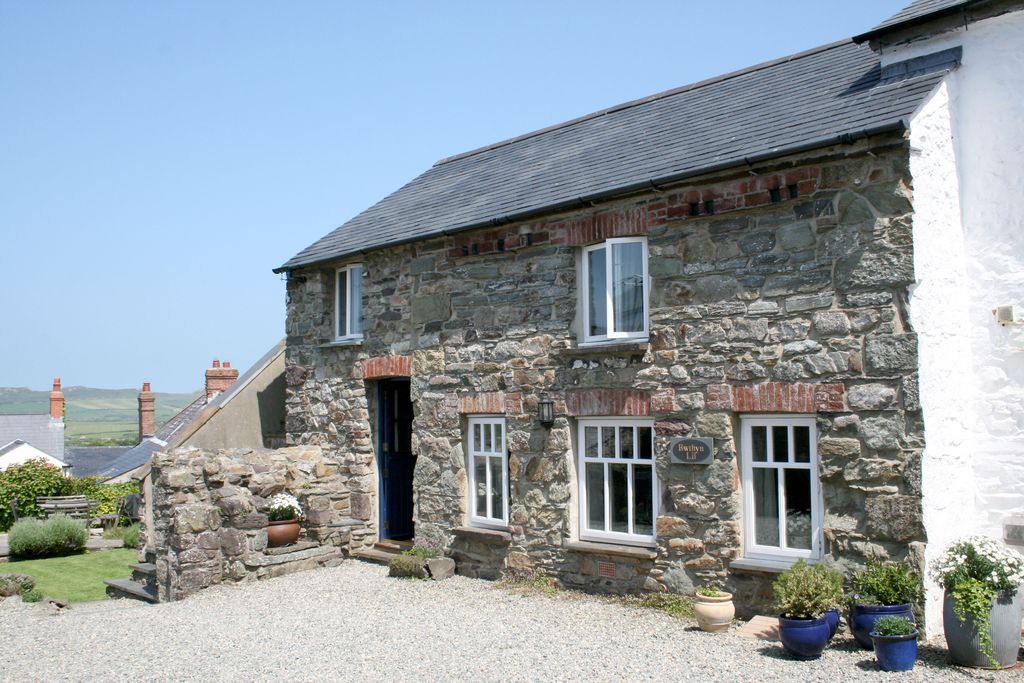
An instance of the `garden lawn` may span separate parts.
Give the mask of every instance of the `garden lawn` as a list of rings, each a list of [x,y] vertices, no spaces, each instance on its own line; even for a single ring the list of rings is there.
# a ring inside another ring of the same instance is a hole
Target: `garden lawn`
[[[137,562],[136,550],[114,549],[46,559],[15,561],[0,565],[0,572],[29,574],[35,578],[36,588],[43,595],[74,603],[106,599],[104,579],[127,578],[131,576],[130,564]]]

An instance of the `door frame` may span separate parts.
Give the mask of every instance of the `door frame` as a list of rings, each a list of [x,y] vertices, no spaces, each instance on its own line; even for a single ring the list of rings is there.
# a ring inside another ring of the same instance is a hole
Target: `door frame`
[[[399,405],[401,398],[401,389],[404,388],[406,397],[410,386],[409,378],[388,378],[377,381],[377,429],[378,509],[378,539],[382,541],[392,538],[392,532],[389,526],[394,511],[395,501],[388,499],[388,483],[385,479],[385,469],[389,464],[389,458],[396,457],[397,443],[388,444],[387,440],[393,437],[389,423],[397,420],[397,414],[401,412]],[[410,437],[411,442],[412,420],[413,416],[411,398],[407,402]],[[415,520],[410,506],[410,536],[415,534]],[[412,495],[412,476],[410,470],[409,483],[409,495]],[[408,534],[399,531],[398,538],[406,538]],[[410,450],[408,457],[412,458],[414,467],[414,457]]]

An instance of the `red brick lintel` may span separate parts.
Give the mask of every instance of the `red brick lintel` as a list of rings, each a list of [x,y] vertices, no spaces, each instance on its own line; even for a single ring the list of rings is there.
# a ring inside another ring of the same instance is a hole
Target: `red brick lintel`
[[[828,384],[786,383],[770,382],[751,386],[736,386],[725,384],[709,385],[707,395],[707,408],[713,410],[729,410],[737,412],[809,413],[824,412],[836,412],[845,410],[845,386],[840,383]]]
[[[369,380],[399,377],[411,377],[412,356],[387,355],[364,360],[360,363],[364,380]]]
[[[457,397],[457,411],[462,414],[518,415],[522,413],[522,396],[520,392],[512,392],[507,394],[503,392],[483,392],[472,394],[462,394]]]
[[[651,415],[651,398],[648,392],[637,390],[605,389],[590,389],[567,392],[565,399],[565,406],[567,415],[575,417],[598,416],[612,416],[647,417]]]

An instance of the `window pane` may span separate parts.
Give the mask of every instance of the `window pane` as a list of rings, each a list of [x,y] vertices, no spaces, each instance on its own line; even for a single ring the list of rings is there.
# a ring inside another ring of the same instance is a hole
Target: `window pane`
[[[350,270],[349,325],[349,334],[362,334],[361,308],[362,298],[362,267],[355,267]]]
[[[481,429],[481,425],[477,423],[472,426],[472,445],[471,447],[473,452],[480,452],[481,448],[481,437],[480,433]]]
[[[634,519],[634,534],[653,535],[654,531],[653,526],[654,509],[653,500],[653,468],[649,466],[635,465],[633,471]]]
[[[482,517],[487,517],[486,466],[486,458],[480,457],[473,458],[474,466],[474,477],[475,503],[476,515]]]
[[[611,503],[611,531],[628,533],[629,529],[628,518],[629,511],[627,473],[628,464],[609,464],[610,473],[609,492]]]
[[[763,462],[767,461],[767,428],[763,426],[755,426],[751,428],[751,440],[752,460],[755,462]]]
[[[501,457],[492,457],[488,459],[491,470],[491,496],[492,504],[490,517],[499,519],[504,517],[504,474],[501,465]]]
[[[616,453],[615,448],[615,427],[601,427],[602,441],[602,457],[609,458],[615,457]]]
[[[599,457],[598,446],[598,427],[591,427],[589,426],[584,428],[585,438],[585,457]]]
[[[786,469],[784,476],[786,503],[786,524],[787,546],[791,548],[810,550],[811,546],[812,531],[811,510],[811,491],[810,470],[804,469]]]
[[[494,424],[494,450],[499,453],[503,451],[503,438],[502,433],[503,429],[503,425],[499,422]]]
[[[487,424],[483,424],[482,427],[483,433],[483,437],[482,450],[486,452],[492,452],[492,438],[491,440],[492,432],[491,425]]]
[[[337,329],[337,337],[347,336],[347,305],[348,301],[347,286],[347,271],[342,270],[337,273],[336,323]]]
[[[589,326],[588,335],[593,336],[607,336],[607,297],[606,274],[606,249],[595,249],[586,253],[589,280],[586,291],[589,320]]]
[[[755,538],[758,545],[779,546],[779,515],[777,495],[777,469],[755,468],[753,472],[753,489],[755,512]]]
[[[604,465],[599,463],[587,463],[586,468],[587,506],[587,528],[604,531]]]
[[[810,463],[810,428],[806,426],[794,426],[793,431],[793,438],[794,440],[793,447],[794,461],[800,463]]]
[[[653,431],[651,427],[637,427],[638,445],[638,457],[644,459],[651,459],[653,456]]]
[[[787,462],[789,454],[788,429],[786,426],[772,426],[773,461],[778,462]]]
[[[625,458],[634,458],[633,427],[620,427],[619,430],[620,457]]]
[[[644,328],[643,244],[638,242],[612,244],[612,254],[614,330],[618,332],[642,332]]]

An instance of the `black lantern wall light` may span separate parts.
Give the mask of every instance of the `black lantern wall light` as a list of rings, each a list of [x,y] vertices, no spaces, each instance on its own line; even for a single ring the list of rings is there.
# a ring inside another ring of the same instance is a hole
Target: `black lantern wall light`
[[[545,393],[540,396],[538,403],[538,419],[541,424],[546,427],[551,427],[554,423],[554,403],[549,394]]]

